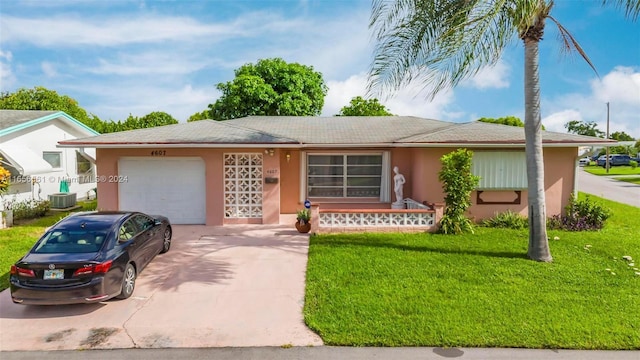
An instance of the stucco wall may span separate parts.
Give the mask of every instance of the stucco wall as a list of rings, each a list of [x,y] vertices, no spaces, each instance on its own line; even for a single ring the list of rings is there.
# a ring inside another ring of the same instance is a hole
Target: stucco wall
[[[205,163],[206,191],[202,195],[206,197],[206,225],[221,225],[225,223],[224,216],[224,174],[223,153],[247,153],[254,152],[263,154],[263,177],[271,176],[279,178],[279,155],[276,150],[273,157],[264,153],[264,149],[231,149],[189,148],[162,148],[166,151],[165,157],[201,157]],[[98,178],[109,178],[109,175],[118,175],[118,160],[122,157],[133,157],[150,156],[152,149],[97,149],[97,160]],[[280,192],[280,182],[273,184],[263,184],[263,217],[260,222],[267,224],[278,223],[280,210],[279,204]],[[105,210],[118,210],[118,184],[111,182],[98,182],[98,209]],[[255,220],[244,220],[240,219],[232,222],[255,222]],[[276,174],[267,174],[271,170],[275,170]]]
[[[574,186],[575,172],[575,163],[577,156],[577,148],[544,148],[546,204],[547,216],[560,214],[568,202]],[[441,156],[452,151],[452,149],[427,148],[423,149],[414,149],[414,158],[413,172],[414,176],[413,199],[421,202],[425,200],[432,202],[444,202],[445,195],[438,180],[438,173],[441,168],[440,160]],[[528,203],[526,188],[521,193],[521,204],[477,204],[477,195],[475,190],[472,194],[472,205],[468,212],[471,217],[478,220],[494,216],[498,212],[510,210],[526,216]],[[496,202],[515,199],[514,191],[488,191],[483,193],[482,200]]]
[[[301,150],[274,149],[274,155],[270,156],[261,149],[166,148],[166,157],[201,157],[205,163],[206,191],[206,225],[215,225],[245,221],[224,219],[224,184],[223,153],[259,152],[264,156],[263,177],[277,178],[277,183],[263,183],[263,215],[261,222],[267,224],[279,223],[281,214],[293,214],[303,206],[300,199],[301,165]],[[444,202],[445,195],[438,179],[441,156],[453,150],[446,148],[400,148],[391,150],[390,167],[397,166],[405,177],[404,195],[417,201]],[[568,202],[574,183],[577,148],[546,148],[544,152],[545,160],[545,179],[547,212],[548,216],[559,214]],[[152,149],[97,149],[97,164],[98,176],[107,178],[111,175],[118,175],[118,161],[119,157],[149,156]],[[527,191],[522,189],[521,203],[516,205],[477,204],[475,191],[472,195],[472,205],[468,214],[477,220],[492,216],[497,212],[509,210],[527,215]],[[346,202],[328,200],[318,202],[323,209],[371,209],[390,208],[390,203],[367,199]],[[113,210],[118,209],[118,183],[98,182],[98,209]],[[514,192],[484,192],[482,199],[494,201],[514,199]],[[391,201],[396,200],[392,189],[393,183],[389,181]]]

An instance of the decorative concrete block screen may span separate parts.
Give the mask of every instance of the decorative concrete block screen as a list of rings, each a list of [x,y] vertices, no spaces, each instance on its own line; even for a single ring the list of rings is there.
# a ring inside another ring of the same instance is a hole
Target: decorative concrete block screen
[[[319,233],[358,232],[410,232],[431,231],[435,230],[436,218],[435,210],[400,210],[382,209],[380,210],[321,210],[318,215],[319,219],[318,226],[316,230]]]

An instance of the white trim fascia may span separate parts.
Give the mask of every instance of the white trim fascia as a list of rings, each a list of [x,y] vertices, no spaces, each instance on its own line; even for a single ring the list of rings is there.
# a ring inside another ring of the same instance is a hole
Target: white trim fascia
[[[329,144],[320,143],[318,144],[285,144],[273,143],[269,144],[213,143],[135,143],[101,144],[86,142],[88,143],[62,144],[58,143],[56,147],[65,148],[79,148],[83,147],[90,148],[273,148],[300,149],[337,148],[341,149],[350,148],[459,148],[463,147],[486,148],[525,148],[525,143],[429,143],[425,144],[419,143],[368,143],[346,144],[335,143]],[[567,147],[590,146],[612,146],[617,143],[543,143],[542,147]]]
[[[204,143],[200,144],[186,143],[173,143],[169,144],[159,143],[146,143],[142,144],[138,143],[110,144],[94,144],[88,143],[62,144],[58,143],[56,147],[63,148],[140,148],[240,148],[286,148],[295,149],[300,148],[300,144],[240,144],[236,143],[232,144],[220,144]]]
[[[434,144],[430,143],[429,144],[411,143],[399,143],[394,146],[399,147],[432,148],[456,148],[463,147],[486,148],[494,148],[498,147],[503,148],[525,148],[525,143],[438,143]],[[600,145],[605,146],[613,144],[608,143],[546,143],[542,142],[542,147],[568,147],[591,146],[596,146]]]

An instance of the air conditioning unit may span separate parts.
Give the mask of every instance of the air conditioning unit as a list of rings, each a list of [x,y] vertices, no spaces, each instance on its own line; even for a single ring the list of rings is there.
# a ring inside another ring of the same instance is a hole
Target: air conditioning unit
[[[64,209],[73,207],[76,205],[77,197],[77,193],[56,193],[48,195],[48,197],[50,204],[51,209]]]

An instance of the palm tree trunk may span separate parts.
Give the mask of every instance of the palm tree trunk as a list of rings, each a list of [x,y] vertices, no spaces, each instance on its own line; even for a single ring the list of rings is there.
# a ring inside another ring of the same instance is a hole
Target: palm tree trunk
[[[546,229],[546,211],[544,181],[544,168],[541,127],[539,71],[538,67],[539,57],[538,49],[539,41],[531,38],[524,38],[525,56],[525,77],[524,81],[525,91],[525,129],[528,190],[528,204],[529,234],[528,257],[534,260],[548,262],[552,261],[548,241]]]

